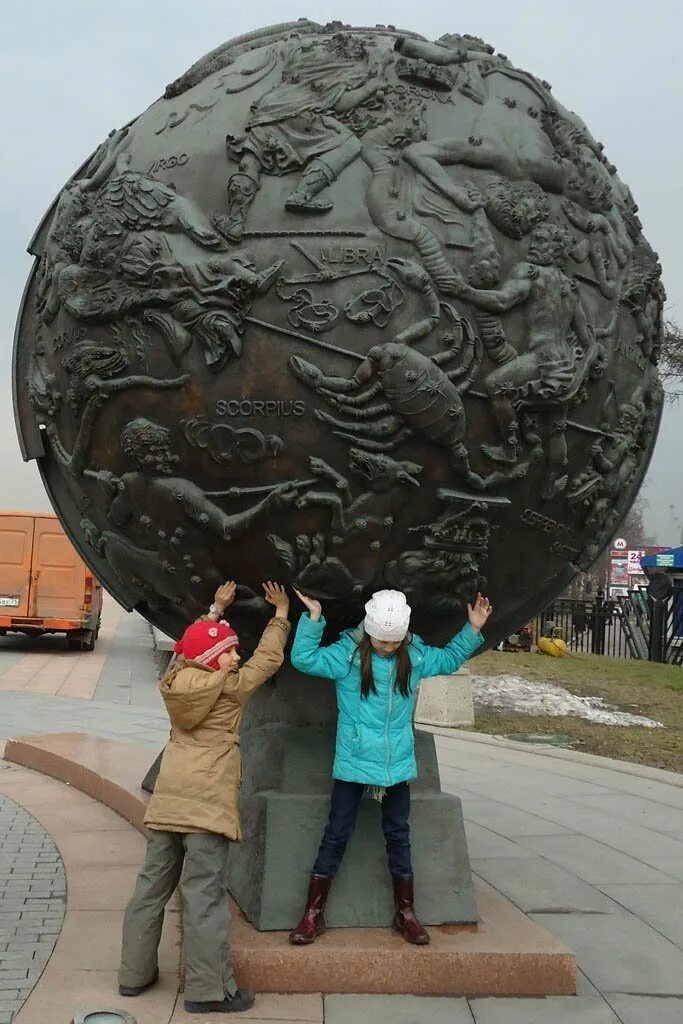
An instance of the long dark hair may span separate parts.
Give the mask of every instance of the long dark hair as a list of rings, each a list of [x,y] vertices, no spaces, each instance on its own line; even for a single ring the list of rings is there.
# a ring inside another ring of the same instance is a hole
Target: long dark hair
[[[360,655],[361,695],[363,699],[367,699],[370,693],[375,694],[377,693],[372,671],[372,644],[369,636],[365,633],[357,646]],[[410,690],[410,678],[412,667],[408,649],[408,643],[405,637],[395,653],[396,661],[396,669],[394,687],[403,697],[408,697]]]

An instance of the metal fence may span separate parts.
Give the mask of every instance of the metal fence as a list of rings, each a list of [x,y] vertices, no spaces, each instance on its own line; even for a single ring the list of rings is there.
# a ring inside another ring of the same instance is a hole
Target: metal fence
[[[646,590],[635,590],[614,599],[607,599],[599,594],[592,600],[557,599],[535,618],[533,625],[534,639],[554,633],[564,639],[570,650],[607,656],[666,662],[683,667],[683,588],[677,588],[667,602],[653,602]]]

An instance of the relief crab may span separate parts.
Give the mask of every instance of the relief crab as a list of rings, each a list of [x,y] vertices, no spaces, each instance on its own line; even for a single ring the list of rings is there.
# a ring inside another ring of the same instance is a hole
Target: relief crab
[[[422,295],[428,308],[426,317],[409,326],[391,341],[371,348],[351,378],[328,376],[317,366],[298,356],[291,356],[289,365],[297,378],[314,389],[346,417],[341,420],[322,410],[315,410],[316,418],[332,426],[338,435],[369,451],[389,451],[416,434],[448,449],[455,467],[473,487],[482,488],[485,481],[471,470],[465,445],[466,417],[461,395],[471,384],[481,359],[482,347],[469,322],[446,303],[441,303],[429,275],[412,260],[390,259],[387,264],[409,287]],[[451,346],[430,358],[412,347],[411,343],[430,334],[441,318],[442,309],[453,325],[453,331],[443,336]],[[442,368],[460,355],[464,347],[465,353],[460,365],[450,370]]]
[[[400,333],[393,341],[372,347],[351,378],[328,376],[316,365],[296,355],[290,358],[289,365],[297,378],[312,388],[346,417],[338,418],[323,410],[314,410],[315,418],[332,426],[336,434],[369,451],[390,451],[409,438],[417,436],[448,450],[453,468],[473,489],[482,490],[500,483],[511,475],[500,472],[483,477],[471,470],[465,441],[467,424],[462,395],[471,385],[482,359],[482,346],[470,323],[449,304],[440,302],[428,275],[412,261],[395,259],[388,261],[405,282],[422,292],[429,305],[429,316]],[[454,328],[441,336],[450,346],[433,356],[426,356],[408,344],[430,333],[444,311]],[[457,368],[444,368],[458,356],[462,356]],[[528,467],[521,465],[514,469],[512,475],[522,475]]]

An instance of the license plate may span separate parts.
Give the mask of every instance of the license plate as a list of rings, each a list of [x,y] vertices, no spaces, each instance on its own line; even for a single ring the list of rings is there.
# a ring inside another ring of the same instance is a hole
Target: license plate
[[[6,596],[0,595],[0,607],[18,607],[20,602],[19,596]]]

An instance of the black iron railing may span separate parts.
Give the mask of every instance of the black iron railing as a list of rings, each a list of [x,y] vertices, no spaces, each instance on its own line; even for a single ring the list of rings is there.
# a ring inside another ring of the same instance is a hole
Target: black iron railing
[[[533,640],[543,635],[559,635],[573,651],[618,657],[660,661],[683,666],[683,588],[677,588],[666,602],[654,602],[645,590],[634,590],[614,599],[606,599],[599,593],[591,600],[557,599],[539,614],[533,622]]]

